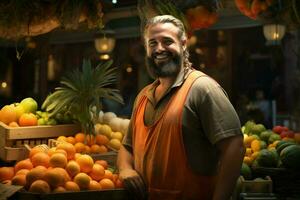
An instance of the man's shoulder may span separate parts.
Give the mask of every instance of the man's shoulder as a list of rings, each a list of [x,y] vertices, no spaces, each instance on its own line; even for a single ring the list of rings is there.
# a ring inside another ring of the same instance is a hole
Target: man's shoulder
[[[202,89],[215,88],[215,87],[219,88],[220,86],[218,82],[208,75],[203,72],[194,70],[196,71],[193,72],[196,73],[198,76],[195,80],[193,84],[192,88],[197,89]]]

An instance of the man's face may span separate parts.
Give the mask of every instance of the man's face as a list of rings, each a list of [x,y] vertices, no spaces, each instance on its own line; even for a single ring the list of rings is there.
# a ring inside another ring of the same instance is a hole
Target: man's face
[[[163,24],[158,24],[150,26],[147,31],[145,35],[146,51],[147,53],[146,62],[149,72],[156,77],[176,77],[181,69],[183,53],[183,48],[185,45],[185,41],[178,40],[178,28],[171,23],[165,23]]]

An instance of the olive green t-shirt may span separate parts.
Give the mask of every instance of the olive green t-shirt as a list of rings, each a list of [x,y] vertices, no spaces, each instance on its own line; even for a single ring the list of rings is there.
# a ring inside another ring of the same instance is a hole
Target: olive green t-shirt
[[[240,122],[236,113],[225,92],[217,82],[203,73],[192,85],[184,105],[182,121],[182,131],[185,149],[190,167],[195,172],[202,175],[214,175],[217,169],[219,158],[219,153],[216,147],[216,143],[221,140],[229,137],[242,134],[240,127]],[[147,90],[146,94],[148,101],[144,117],[145,125],[151,125],[159,117],[167,103],[175,92],[177,87],[181,87],[185,79],[192,70],[190,70],[185,77],[183,71],[181,71],[173,85],[155,105],[154,92],[159,83],[159,80],[154,81]],[[124,136],[123,145],[130,150],[132,146],[132,124],[130,123],[127,134]],[[135,111],[137,101],[133,108],[133,114]],[[139,99],[141,92],[135,100]]]

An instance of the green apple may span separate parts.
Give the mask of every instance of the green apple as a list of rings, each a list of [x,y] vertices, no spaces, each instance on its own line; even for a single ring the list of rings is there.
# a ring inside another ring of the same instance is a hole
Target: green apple
[[[20,102],[20,105],[22,105],[24,109],[24,112],[27,113],[35,113],[38,107],[38,104],[37,103],[33,98],[29,97],[24,99]]]

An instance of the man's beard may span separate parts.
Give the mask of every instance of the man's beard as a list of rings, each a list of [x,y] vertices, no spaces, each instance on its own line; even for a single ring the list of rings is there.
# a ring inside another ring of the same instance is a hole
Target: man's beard
[[[173,55],[169,52],[167,53],[169,54],[168,56],[172,58],[166,62],[161,62],[163,63],[156,64],[154,60],[154,54],[151,55],[151,57],[146,56],[146,63],[147,69],[151,77],[153,78],[162,77],[160,78],[171,77],[176,77],[180,71],[181,70],[182,60],[182,52],[181,54],[177,54],[177,53]]]

